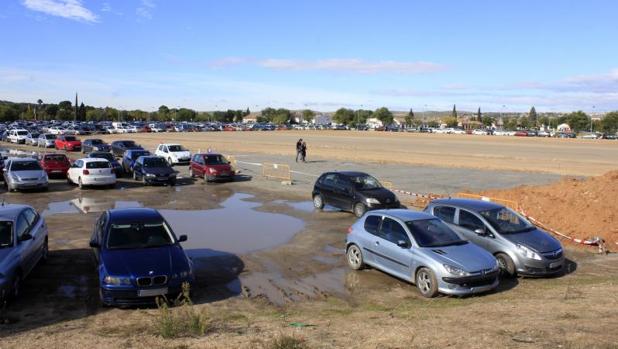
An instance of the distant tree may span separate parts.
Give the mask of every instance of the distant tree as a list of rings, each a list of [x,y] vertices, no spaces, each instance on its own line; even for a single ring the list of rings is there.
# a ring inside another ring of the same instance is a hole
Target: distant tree
[[[572,130],[576,132],[585,131],[590,129],[590,118],[587,114],[580,110],[580,111],[573,112],[565,116],[565,122],[569,125]]]
[[[519,128],[526,129],[531,126],[530,125],[529,118],[523,117],[519,118],[517,123]]]
[[[618,111],[614,111],[606,114],[601,121],[601,128],[604,132],[613,134],[617,132],[618,130]]]
[[[107,120],[116,121],[120,121],[119,118],[119,113],[117,109],[111,107],[107,107],[104,109],[105,115],[105,119]]]
[[[251,114],[249,113],[251,113],[249,108],[247,108],[246,111],[245,111],[243,116],[247,116]]]
[[[168,107],[164,105],[161,105],[158,109],[158,118],[161,120],[169,120],[169,117],[170,111]]]
[[[63,109],[68,111],[72,111],[72,105],[71,101],[66,100],[64,101],[60,101],[62,102],[58,103],[58,107],[59,109]]]
[[[482,122],[483,118],[482,117],[481,108],[479,107],[477,111],[477,120],[475,121]]]
[[[86,107],[82,101],[78,109],[78,120],[85,120],[86,118]]]
[[[394,119],[392,112],[390,112],[386,107],[377,108],[375,112],[374,110],[373,116],[382,122],[384,126],[386,126],[392,124]]]
[[[337,110],[333,116],[333,121],[334,121],[339,124],[342,124],[347,125],[352,123],[354,119],[355,115],[354,111],[350,109],[342,108],[341,108]]]
[[[367,120],[372,117],[373,117],[373,111],[369,110],[359,109],[354,112],[354,123],[357,124],[366,124]]]
[[[451,116],[446,118],[442,121],[448,126],[446,127],[457,127],[458,125],[458,121],[456,117]]]
[[[542,116],[538,118],[538,125],[540,126],[542,125],[548,127],[550,123],[549,117],[547,116]]]
[[[13,121],[17,119],[19,115],[19,114],[14,107],[7,105],[0,104],[0,120],[5,121]]]
[[[487,127],[492,126],[493,122],[493,118],[489,116],[483,116],[481,120],[482,124]]]
[[[239,123],[243,122],[245,116],[249,114],[245,114],[245,111],[241,110],[236,110],[235,112],[234,121]]]
[[[291,119],[291,112],[287,109],[282,108],[276,109],[270,107],[262,110],[261,115],[264,119],[270,122],[277,124],[283,124],[289,122]]]
[[[452,118],[453,116],[456,120],[458,116],[457,113],[456,106],[454,103],[451,115]]]
[[[60,108],[62,109],[59,109],[56,115],[56,119],[61,120],[72,120],[74,115],[73,111],[69,109]]]
[[[537,123],[538,119],[537,113],[534,106],[532,106],[529,113],[528,118],[530,128],[531,127],[537,127]]]
[[[410,109],[409,113],[405,116],[405,123],[407,127],[411,127],[414,121],[415,116],[413,110],[414,109]]]
[[[194,110],[186,108],[180,108],[177,112],[176,117],[176,121],[190,121],[196,118],[196,113]]]
[[[45,114],[50,118],[55,118],[59,108],[57,104],[48,104],[45,108]]]
[[[315,116],[315,112],[309,109],[306,109],[302,111],[302,117],[303,121],[310,123],[312,122]]]

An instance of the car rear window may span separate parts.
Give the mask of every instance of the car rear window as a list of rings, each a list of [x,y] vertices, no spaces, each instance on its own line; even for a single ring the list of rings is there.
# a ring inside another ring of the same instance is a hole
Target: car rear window
[[[368,232],[374,235],[378,235],[378,228],[381,220],[380,216],[373,215],[369,215],[365,220],[364,229]]]
[[[166,160],[162,158],[158,157],[154,157],[150,158],[145,158],[143,162],[144,163],[144,167],[149,168],[156,168],[167,167],[169,166]]]
[[[65,140],[68,141],[76,141],[76,137],[72,136],[65,136]]]
[[[0,248],[8,247],[12,246],[13,240],[12,225],[13,225],[11,221],[0,221]]]
[[[215,165],[226,164],[227,162],[223,156],[219,155],[207,155],[204,157],[205,163],[205,164],[210,165]]]
[[[47,139],[56,139],[56,136],[52,134],[46,134],[45,137]]]
[[[144,156],[149,155],[149,152],[141,151],[143,152],[133,151],[135,152],[131,152],[131,159],[134,160],[135,160],[141,156]]]
[[[17,134],[20,135],[26,135],[29,133],[26,131],[17,131]]]
[[[96,145],[98,144],[102,144],[103,142],[102,140],[98,139],[92,139],[91,142],[91,144]]]
[[[86,163],[86,168],[89,169],[99,169],[110,168],[110,163],[107,161],[92,161]]]
[[[34,161],[13,161],[11,164],[11,171],[32,171],[41,170],[41,168],[38,162]]]
[[[448,223],[454,223],[455,212],[455,208],[446,206],[435,206],[433,210],[433,215],[439,218]]]
[[[111,153],[101,152],[99,153],[91,153],[89,157],[94,158],[101,158],[106,159],[111,162],[112,161],[115,159]]]
[[[63,155],[46,155],[44,159],[46,160],[44,161],[53,161],[62,162],[66,162],[69,160]]]

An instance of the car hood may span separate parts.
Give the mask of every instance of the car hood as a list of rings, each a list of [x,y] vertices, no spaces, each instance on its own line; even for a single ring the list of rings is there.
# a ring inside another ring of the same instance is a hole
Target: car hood
[[[139,249],[106,250],[101,256],[105,269],[109,275],[118,276],[131,276],[136,277],[154,275],[170,275],[175,271],[188,270],[188,261],[182,249],[179,245],[172,245],[163,247]]]
[[[168,167],[156,167],[152,168],[145,168],[143,169],[144,173],[153,174],[158,176],[163,175],[169,175],[175,173],[175,172],[172,168]]]
[[[110,149],[110,146],[106,144],[99,144],[97,145],[91,145],[92,148],[95,148],[102,151],[106,151]]]
[[[374,198],[380,201],[381,204],[396,202],[397,198],[395,194],[389,190],[385,188],[379,188],[377,189],[361,190],[357,190],[357,194],[358,193],[366,198]]]
[[[496,260],[491,254],[475,244],[469,242],[465,244],[437,247],[427,247],[423,249],[429,257],[442,263],[443,264],[448,264],[462,269],[469,272],[473,272],[481,270],[493,268],[496,264]]]
[[[554,251],[562,247],[559,241],[547,233],[539,229],[537,229],[527,232],[518,233],[512,234],[502,234],[502,237],[516,244],[520,244],[530,248],[538,252],[542,253],[547,252]]]
[[[69,145],[73,145],[73,146],[77,145],[81,145],[81,141],[62,141],[65,143]]]
[[[17,177],[21,179],[30,178],[34,178],[38,179],[46,173],[42,170],[34,170],[30,171],[15,171],[10,173],[13,174],[17,176]]]

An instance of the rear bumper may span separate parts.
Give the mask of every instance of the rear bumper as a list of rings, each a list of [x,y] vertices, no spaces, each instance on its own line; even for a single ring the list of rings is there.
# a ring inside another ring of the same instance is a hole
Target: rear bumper
[[[91,175],[89,176],[85,176],[81,177],[82,179],[82,184],[90,186],[107,185],[115,184],[116,182],[116,177],[115,175],[109,176],[95,176]]]
[[[68,171],[68,168],[64,169],[60,169],[52,168],[50,169],[45,169],[46,174],[47,172],[48,177],[60,176],[65,177]]]

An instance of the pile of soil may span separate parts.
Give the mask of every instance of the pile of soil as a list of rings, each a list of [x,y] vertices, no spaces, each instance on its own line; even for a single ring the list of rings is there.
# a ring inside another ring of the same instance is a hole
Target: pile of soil
[[[613,251],[618,250],[618,178],[618,171],[612,171],[603,175],[585,179],[565,178],[551,185],[537,186],[524,186],[503,190],[490,190],[482,192],[481,195],[511,200],[518,202],[527,214],[548,226],[571,237],[585,239],[598,236],[606,240],[608,250]]]

